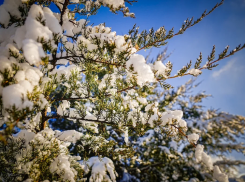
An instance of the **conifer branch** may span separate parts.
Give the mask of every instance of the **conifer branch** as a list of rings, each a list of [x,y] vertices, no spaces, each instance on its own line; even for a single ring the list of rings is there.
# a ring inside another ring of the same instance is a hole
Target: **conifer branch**
[[[68,100],[68,101],[77,100],[84,100],[92,98],[96,98],[98,96],[87,96],[89,97],[85,97],[71,98],[58,98],[53,100],[57,101]],[[136,87],[137,86],[130,86],[132,87],[127,87],[121,90],[117,91],[117,93],[119,93],[132,89]],[[107,97],[113,95],[111,94],[108,94],[104,95],[104,97]]]
[[[237,52],[245,48],[245,44],[242,46],[240,45],[236,47],[237,48],[233,50],[227,55],[225,55],[226,53],[225,54],[221,53],[218,59],[214,60],[216,61],[209,62],[204,66],[203,67],[198,69],[198,70],[209,69],[210,66],[216,67],[217,66],[219,65],[215,65],[213,66],[214,62],[215,63],[231,56]],[[179,75],[174,75],[176,76],[169,77],[166,79],[170,79],[179,77]],[[191,75],[190,73],[186,73],[181,76]],[[227,47],[226,49],[222,52],[227,52]]]
[[[188,137],[181,129],[181,128],[176,126],[172,124],[171,126],[172,126],[177,129],[180,133],[182,135],[188,139]],[[188,141],[192,144],[190,145],[194,145],[192,146],[196,148],[196,144],[192,142]]]
[[[188,18],[182,26],[182,27],[177,33],[173,34],[173,27],[166,36],[164,32],[164,34],[163,38],[157,39],[152,42],[148,43],[142,47],[138,48],[136,48],[138,52],[139,51],[156,45],[156,48],[158,45],[156,44],[160,44],[164,45],[167,43],[163,41],[173,38],[178,35],[182,34],[189,28],[197,24],[198,23],[205,17],[212,13],[215,9],[223,4],[224,0],[220,1],[222,2],[216,4],[207,14],[205,9],[204,13],[201,16],[201,17],[197,19],[197,20],[193,22],[193,18],[192,18],[189,20]],[[145,31],[144,35],[145,33],[148,37],[148,35],[152,34],[156,34],[157,32],[152,33],[152,32],[151,32],[147,35],[147,34]],[[137,45],[136,45],[137,47],[139,46]],[[153,29],[151,30],[153,31]]]
[[[97,119],[97,120],[88,119],[76,117],[72,117],[66,116],[57,115],[55,116],[46,116],[45,118],[46,120],[51,119],[65,119],[78,120],[88,122],[103,123],[103,124],[114,125],[118,124],[119,123],[109,122],[107,120],[103,120],[103,121]],[[133,126],[131,125],[123,125],[126,126]]]

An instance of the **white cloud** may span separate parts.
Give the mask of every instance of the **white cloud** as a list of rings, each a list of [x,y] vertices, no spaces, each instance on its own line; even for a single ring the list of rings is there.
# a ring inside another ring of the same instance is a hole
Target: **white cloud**
[[[213,78],[217,78],[221,76],[223,74],[228,71],[230,71],[235,67],[233,66],[236,61],[236,59],[235,61],[234,59],[230,61],[224,66],[219,70],[218,71],[214,71],[212,75]]]

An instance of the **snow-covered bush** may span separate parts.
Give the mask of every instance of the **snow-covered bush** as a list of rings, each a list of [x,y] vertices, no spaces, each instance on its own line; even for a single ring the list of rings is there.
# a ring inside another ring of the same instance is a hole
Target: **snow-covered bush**
[[[0,181],[47,181],[97,181],[181,181],[216,180],[227,182],[229,168],[244,163],[240,161],[229,161],[225,159],[214,163],[210,155],[217,152],[221,155],[229,150],[244,151],[244,145],[235,143],[236,138],[243,133],[244,118],[214,111],[203,111],[198,104],[206,95],[189,96],[189,101],[182,100],[178,97],[185,94],[191,83],[186,84],[175,90],[168,91],[171,87],[166,80],[187,75],[199,76],[204,69],[211,69],[217,65],[215,63],[243,49],[245,45],[240,45],[228,54],[228,47],[215,59],[215,46],[206,63],[202,65],[202,54],[192,68],[191,62],[178,71],[176,75],[171,75],[173,64],[169,61],[164,65],[164,53],[160,54],[154,62],[148,63],[143,56],[138,53],[140,50],[167,45],[167,40],[183,33],[189,28],[198,23],[224,2],[222,1],[209,12],[204,12],[198,20],[187,19],[178,32],[161,27],[156,31],[152,30],[139,32],[138,27],[134,26],[127,35],[118,35],[110,28],[102,24],[93,27],[82,16],[92,17],[101,6],[106,6],[114,13],[121,11],[124,16],[135,17],[125,5],[134,3],[134,0],[47,0],[43,1],[23,0],[6,0],[0,7],[0,98],[1,112],[0,125],[1,129],[0,138]],[[60,12],[55,14],[49,5],[54,5]],[[188,106],[188,101],[193,105]],[[233,141],[229,143],[223,141]]]

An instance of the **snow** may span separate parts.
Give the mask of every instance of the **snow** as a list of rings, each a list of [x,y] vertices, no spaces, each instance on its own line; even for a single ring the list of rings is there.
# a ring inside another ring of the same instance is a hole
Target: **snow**
[[[110,7],[112,6],[112,8],[117,9],[122,6],[123,8],[124,6],[124,0],[102,0],[102,2],[105,6],[105,4]]]
[[[21,138],[25,140],[25,144],[28,145],[29,142],[35,137],[35,133],[32,132],[27,130],[21,130],[20,132],[15,135],[14,136],[14,137],[19,138]]]
[[[60,59],[55,63],[57,64],[61,64],[66,65],[69,61],[70,60],[64,59]]]
[[[128,138],[128,128],[127,126],[124,132],[124,140],[127,145],[129,141]]]
[[[193,68],[191,69],[186,73],[192,74],[190,75],[196,76],[200,75],[202,72],[202,71],[198,69]]]
[[[205,146],[199,144],[196,146],[195,153],[196,162],[198,162],[202,161],[202,155],[204,147]]]
[[[67,115],[68,114],[68,110],[66,109],[70,108],[70,102],[66,100],[62,100],[61,104],[60,102],[58,109],[57,107],[57,114],[61,116]]]
[[[138,97],[137,99],[141,104],[146,105],[148,103],[146,98],[144,98]]]
[[[41,44],[31,39],[25,39],[23,42],[24,46],[23,44],[23,52],[26,59],[31,65],[39,65],[41,61],[41,57],[45,57],[45,53],[44,52]]]
[[[56,68],[51,71],[53,72],[50,72],[50,75],[54,75],[57,74],[57,80],[60,81],[62,75],[66,76],[64,77],[68,79],[72,74],[72,72],[79,71],[81,70],[81,68],[73,64],[72,65],[66,66],[60,66],[59,68],[55,67]]]
[[[85,19],[79,19],[81,20],[77,21],[78,25],[73,28],[74,35],[75,34],[76,34],[80,32],[85,25],[86,21]]]
[[[92,51],[98,48],[97,45],[96,45],[92,43],[91,42],[91,41],[82,36],[79,36],[77,42],[80,43],[80,42],[85,46],[87,46],[87,49],[90,51]]]
[[[165,65],[160,61],[156,61],[153,66],[153,71],[154,69],[156,71],[156,75],[164,75],[162,76],[167,77],[165,73],[166,69],[167,69]]]
[[[34,4],[33,4],[30,9],[28,13],[28,16],[34,19],[35,19],[41,15],[43,18],[44,14],[43,11],[41,7],[41,6]]]
[[[37,72],[32,69],[27,69],[25,72],[25,76],[27,80],[29,80],[31,84],[35,86],[36,84],[37,86],[40,79],[40,76],[36,73]]]
[[[97,118],[89,112],[87,111],[86,110],[86,115],[84,119],[91,120],[97,120]]]
[[[212,158],[204,152],[202,152],[202,160],[205,164],[205,165],[209,167],[210,171],[211,170],[213,169],[213,165]]]
[[[2,83],[4,79],[2,75],[0,73],[0,96],[2,96],[2,92],[3,86],[2,88]]]
[[[198,141],[199,137],[199,135],[195,133],[191,134],[188,135],[188,140],[191,142],[196,143]]]
[[[125,43],[126,44],[124,37],[125,36],[121,36],[117,35],[115,38],[115,42],[116,48],[117,46],[116,52],[119,52],[126,49]]]
[[[30,85],[26,88],[23,86],[28,85],[28,82],[26,81],[25,83],[21,84],[15,84],[4,87],[2,91],[3,107],[6,108],[12,108],[12,106],[14,106],[18,109],[24,109],[25,107],[24,102],[23,104],[22,99],[24,99],[24,101],[27,101],[26,94],[27,94],[27,90],[31,90],[31,85],[29,84]],[[25,84],[26,82],[27,84]],[[30,105],[29,103],[28,105]]]
[[[34,19],[30,17],[27,17],[25,24],[26,28],[26,33],[25,38],[28,39],[32,39],[36,41],[39,38],[37,37],[42,38],[44,38],[44,40],[48,40],[53,38],[51,30],[50,31],[48,27],[42,25],[41,23]]]
[[[74,34],[72,30],[73,30],[74,26],[70,21],[64,21],[63,25],[62,26],[63,30],[66,31],[65,35],[70,36],[74,36]]]
[[[165,146],[158,146],[160,149],[169,155],[171,154],[169,149]]]
[[[65,180],[67,180],[71,182],[75,182],[74,178],[75,178],[74,170],[73,169],[70,164],[69,158],[68,156],[64,154],[60,154],[59,156],[54,159],[51,163],[50,167],[50,171],[51,173],[55,173],[61,176]]]
[[[182,125],[183,123],[184,122],[180,119],[183,117],[183,111],[179,110],[170,111],[169,109],[169,111],[163,112],[161,117],[162,123],[161,125],[164,126],[168,124],[172,124],[172,121],[173,119],[177,120],[177,124],[180,120]]]
[[[89,0],[87,0],[85,6],[86,7],[86,11],[90,11],[91,9],[91,1]]]
[[[180,119],[179,122],[179,126],[182,127],[187,127],[187,125],[186,121],[185,121],[182,119]]]
[[[45,20],[46,18],[46,26],[53,32],[57,34],[62,34],[62,28],[59,23],[58,19],[55,17],[53,13],[49,8],[45,7],[43,9]]]
[[[0,23],[4,25],[6,27],[8,24],[10,19],[10,15],[9,14],[6,10],[3,5],[1,6],[0,7]]]
[[[81,161],[80,164],[82,165],[85,172],[86,173],[88,173],[90,171],[89,169],[91,168],[91,175],[89,181],[97,181],[95,182],[109,181],[116,182],[116,178],[117,174],[115,170],[114,164],[113,164],[112,160],[106,157],[102,158],[96,156],[90,158],[86,161]],[[106,175],[107,170],[110,176],[110,177]]]
[[[33,91],[33,86],[29,81],[25,80],[21,80],[20,82],[19,80],[19,85],[21,85],[25,92],[29,92],[29,93]]]
[[[74,130],[68,130],[61,132],[57,130],[54,132],[56,132],[55,137],[59,139],[59,140],[66,141],[74,143],[76,143],[76,141],[80,139],[83,135],[83,134]]]
[[[11,63],[12,63],[8,58],[4,56],[0,56],[0,71],[3,72],[5,71],[3,70],[7,70],[11,72],[12,70],[12,68]]]
[[[213,177],[220,182],[229,182],[228,177],[227,175],[221,172],[218,166],[214,166],[213,173]]]
[[[17,28],[17,26],[16,28],[14,24],[12,25],[6,29],[0,28],[0,52],[1,56],[7,56],[8,58],[9,54],[9,50],[5,47],[8,43],[12,42],[13,38],[13,36]]]
[[[8,24],[10,20],[10,16],[9,14],[13,15],[11,16],[16,16],[17,18],[21,18],[21,14],[18,10],[18,8],[20,5],[20,1],[18,0],[5,0],[1,6],[0,7],[0,23],[4,25],[6,27]]]
[[[213,164],[211,156],[207,155],[204,151],[203,153],[204,146],[199,144],[196,146],[195,153],[196,161],[198,162],[202,162],[211,170],[213,170],[213,177],[220,182],[228,182],[228,176],[220,171],[219,167],[217,166],[213,166]]]
[[[126,66],[129,71],[130,66],[132,65],[134,69],[138,74],[137,78],[137,82],[139,85],[143,85],[146,82],[155,82],[154,74],[153,73],[149,65],[146,64],[145,58],[141,55],[137,54],[133,54],[130,58],[126,63]]]
[[[146,145],[150,143],[152,138],[153,138],[154,134],[154,130],[148,130],[145,134],[144,136],[140,137],[139,137],[137,142],[139,146],[143,145],[145,142]]]

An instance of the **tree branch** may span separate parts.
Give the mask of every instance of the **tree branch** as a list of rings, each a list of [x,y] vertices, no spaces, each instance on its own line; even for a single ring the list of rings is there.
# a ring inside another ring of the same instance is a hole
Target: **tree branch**
[[[202,19],[214,11],[215,9],[223,4],[224,0],[220,1],[222,2],[216,4],[207,14],[206,11],[203,13],[201,17],[189,25],[185,27],[186,28],[180,30],[179,32],[175,34],[170,37],[164,37],[163,39],[156,41],[153,42],[144,46],[144,47],[138,49],[137,51],[139,51],[148,47],[152,46],[157,43],[160,43],[168,39],[170,39],[174,37],[175,36],[182,34],[189,28],[200,22]]]
[[[101,123],[105,124],[114,125],[118,123],[110,122],[106,121],[108,120],[101,121],[97,119],[97,120],[88,119],[75,117],[64,116],[58,115],[56,116],[46,116],[45,119],[68,119],[77,120],[81,120],[86,122],[90,122]],[[127,126],[133,126],[131,125],[124,125]]]
[[[65,0],[64,4],[63,5],[63,6],[60,17],[60,24],[62,27],[63,23],[63,16],[66,10],[68,5],[69,5],[69,0]]]
[[[96,98],[96,96],[87,96],[89,97],[84,97],[80,98],[82,97],[76,98],[66,98],[54,99],[55,101],[68,100],[83,100],[91,98]],[[132,87],[128,87],[124,89],[117,91],[117,93],[122,93],[120,92],[126,91],[130,89],[132,89],[137,86],[130,86]],[[104,97],[112,96],[110,95],[112,94],[108,94],[104,95]]]

